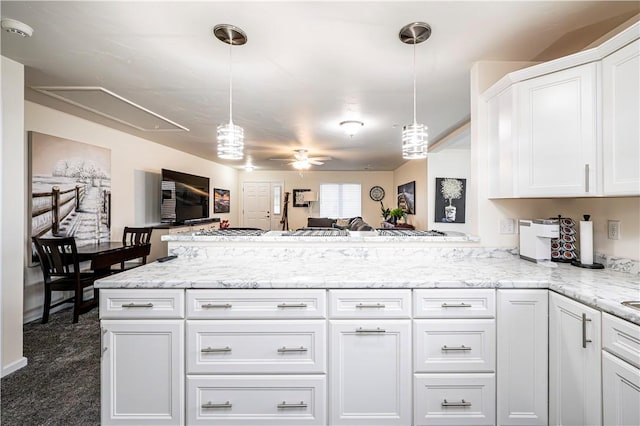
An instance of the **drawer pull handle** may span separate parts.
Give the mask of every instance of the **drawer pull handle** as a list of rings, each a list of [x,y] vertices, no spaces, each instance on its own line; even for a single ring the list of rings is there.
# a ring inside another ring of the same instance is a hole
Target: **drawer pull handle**
[[[277,349],[277,351],[280,353],[291,352],[307,352],[308,350],[309,349],[302,346],[301,346],[297,348],[289,348],[284,346],[282,347]]]
[[[354,306],[357,308],[385,308],[385,304],[378,303],[374,304],[368,304],[358,303],[358,304]]]
[[[442,303],[441,307],[446,308],[458,308],[456,307],[462,308],[473,307],[471,306],[473,305],[464,303],[465,302],[454,304],[449,304],[445,302],[446,303]]]
[[[209,303],[207,304],[203,304],[201,307],[205,309],[220,308],[227,309],[232,307],[232,304],[227,303],[223,304],[213,304]]]
[[[387,331],[386,330],[379,327],[377,327],[374,329],[367,329],[360,327],[354,331],[356,331],[356,333],[384,333]]]
[[[467,347],[463,345],[456,347],[449,347],[445,345],[441,348],[443,352],[444,351],[471,351],[472,349],[471,347]]]
[[[204,353],[214,353],[227,352],[231,352],[232,350],[233,349],[228,346],[224,347],[216,348],[209,347],[201,349],[201,352]]]
[[[468,402],[463,399],[459,402],[448,402],[445,398],[441,404],[442,407],[470,407],[472,404]]]
[[[122,307],[125,308],[151,308],[154,306],[153,303],[149,303],[151,302],[144,304],[140,304],[132,303],[122,304]]]
[[[201,405],[201,408],[206,409],[230,408],[232,408],[232,402],[231,404],[229,400],[224,403],[213,403],[209,401],[209,402],[206,403]]]
[[[293,303],[289,304],[285,303],[282,303],[277,305],[278,308],[306,308],[308,304],[304,303]]]
[[[279,409],[296,408],[307,408],[309,404],[304,403],[304,401],[300,401],[300,403],[288,403],[285,401],[277,405],[278,410]]]

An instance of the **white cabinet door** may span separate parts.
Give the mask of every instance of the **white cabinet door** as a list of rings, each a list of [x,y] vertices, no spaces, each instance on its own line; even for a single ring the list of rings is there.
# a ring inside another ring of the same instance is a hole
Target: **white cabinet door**
[[[497,333],[498,337],[497,354],[497,411],[498,425],[547,425],[548,394],[548,290],[513,290],[498,290]]]
[[[640,77],[640,39],[604,58],[602,62],[603,82],[603,104],[602,108],[603,120],[603,169],[604,195],[640,195]]]
[[[601,404],[601,323],[600,312],[563,296],[550,292],[549,357],[549,391],[549,423],[555,425],[598,425],[602,423]]]
[[[487,143],[488,163],[488,198],[508,198],[517,196],[517,181],[516,176],[518,152],[516,141],[517,135],[515,106],[516,104],[514,87],[510,87],[491,99],[487,102],[488,114],[488,139]]]
[[[603,417],[605,425],[624,425],[635,426],[640,425],[640,370],[616,357],[608,353],[603,351],[602,356],[603,382]]]
[[[184,336],[182,320],[103,320],[101,323],[102,331],[101,394],[101,424],[106,425],[184,425]]]
[[[592,63],[534,78],[517,84],[518,134],[518,196],[523,197],[586,196],[597,194],[597,153],[596,146],[597,140],[596,117],[597,94],[596,85],[597,65]]]
[[[411,320],[331,320],[330,325],[330,425],[410,425],[412,417],[411,408]]]

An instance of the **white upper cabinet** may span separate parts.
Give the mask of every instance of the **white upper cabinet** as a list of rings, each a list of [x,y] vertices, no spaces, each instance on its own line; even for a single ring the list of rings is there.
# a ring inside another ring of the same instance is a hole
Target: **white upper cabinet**
[[[603,125],[603,165],[604,195],[640,195],[640,39],[632,43],[604,58],[602,62],[602,103]]]
[[[488,181],[488,198],[553,197],[575,197],[640,195],[640,78],[640,42],[638,38],[640,22],[595,48],[510,73],[500,80],[485,92]]]
[[[597,194],[596,181],[596,65],[594,63],[572,68],[521,82],[517,85],[518,137],[518,194],[523,197],[573,196],[584,196]]]

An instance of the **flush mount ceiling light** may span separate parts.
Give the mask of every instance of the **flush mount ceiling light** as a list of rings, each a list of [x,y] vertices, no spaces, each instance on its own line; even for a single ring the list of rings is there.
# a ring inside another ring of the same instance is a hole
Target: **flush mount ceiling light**
[[[427,157],[428,139],[427,126],[417,123],[416,114],[416,45],[425,41],[431,36],[431,28],[427,23],[421,22],[415,22],[405,26],[400,30],[399,37],[404,44],[413,44],[413,123],[408,125],[403,126],[402,135],[402,151],[403,159],[418,159]]]
[[[22,22],[13,19],[7,18],[3,18],[0,23],[2,30],[14,34],[24,37],[30,37],[33,33],[33,29],[28,25]]]
[[[343,121],[339,124],[348,136],[352,137],[357,134],[357,133],[364,124],[363,122],[355,120],[346,120],[348,121]]]
[[[244,154],[244,132],[243,128],[234,124],[232,120],[232,47],[235,45],[244,45],[247,41],[246,34],[240,28],[227,24],[220,24],[213,27],[213,33],[216,38],[230,46],[229,51],[229,122],[218,126],[217,129],[217,152],[219,159],[238,160],[243,158]]]

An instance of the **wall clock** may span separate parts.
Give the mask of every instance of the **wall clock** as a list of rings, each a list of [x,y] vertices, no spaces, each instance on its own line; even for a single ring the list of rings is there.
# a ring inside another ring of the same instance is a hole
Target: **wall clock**
[[[370,190],[370,198],[374,201],[380,201],[384,198],[385,194],[384,190],[382,187],[378,186],[373,186]]]

